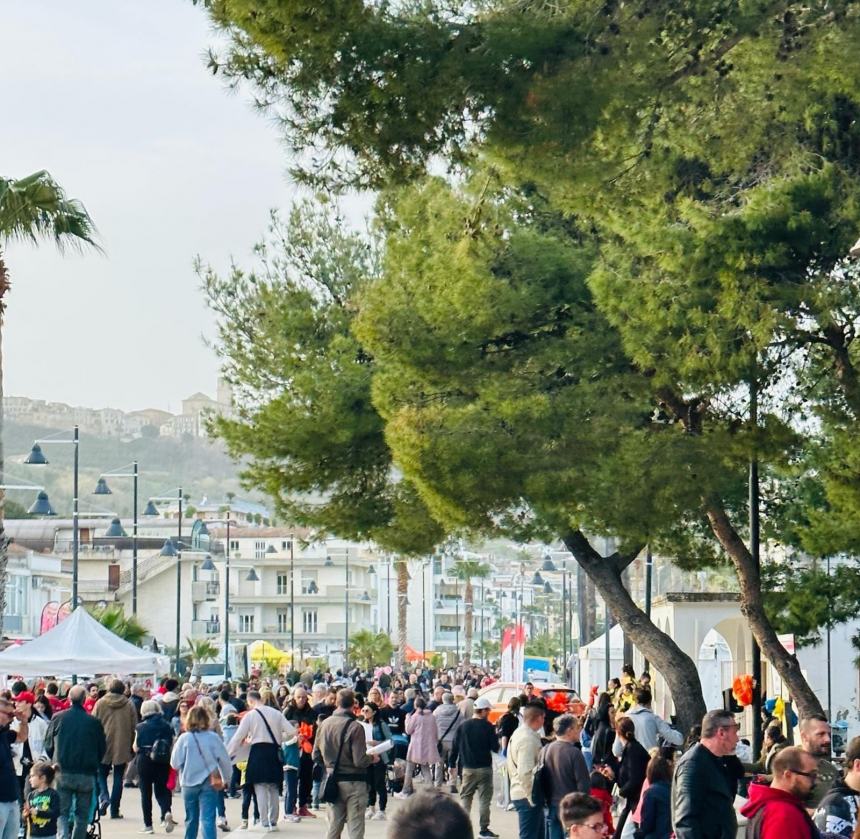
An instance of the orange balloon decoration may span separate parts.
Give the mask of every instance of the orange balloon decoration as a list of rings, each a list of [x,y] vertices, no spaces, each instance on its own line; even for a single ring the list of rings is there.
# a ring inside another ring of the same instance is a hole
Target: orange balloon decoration
[[[734,697],[738,704],[744,707],[751,705],[753,696],[753,677],[749,674],[744,674],[735,678],[733,682],[732,691]]]

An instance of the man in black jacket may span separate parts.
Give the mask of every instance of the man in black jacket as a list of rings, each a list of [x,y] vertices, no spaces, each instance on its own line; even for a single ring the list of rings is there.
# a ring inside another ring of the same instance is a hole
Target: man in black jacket
[[[737,819],[734,807],[735,790],[731,789],[720,759],[733,753],[738,741],[738,726],[733,715],[726,710],[712,710],[703,717],[700,741],[685,753],[677,762],[672,787],[672,816],[676,839],[735,839],[737,832]]]
[[[86,691],[83,685],[74,685],[69,692],[70,708],[53,717],[46,733],[45,750],[59,766],[57,789],[60,797],[60,812],[59,823],[61,839],[69,839],[69,817],[74,796],[74,828],[71,839],[85,839],[96,776],[106,751],[106,740],[104,730],[100,721],[86,712],[83,707]]]
[[[814,812],[813,821],[822,834],[834,835],[851,839],[860,817],[860,736],[851,739],[846,750],[844,758],[845,777],[838,780]]]
[[[473,717],[460,725],[455,735],[451,751],[451,763],[455,766],[459,764],[462,770],[462,781],[460,793],[462,804],[468,814],[471,810],[472,799],[477,791],[479,798],[479,816],[480,830],[478,836],[487,839],[494,839],[499,835],[490,830],[490,808],[493,791],[492,753],[499,751],[499,743],[495,728],[488,720],[489,712],[492,706],[489,700],[480,696],[475,702]]]

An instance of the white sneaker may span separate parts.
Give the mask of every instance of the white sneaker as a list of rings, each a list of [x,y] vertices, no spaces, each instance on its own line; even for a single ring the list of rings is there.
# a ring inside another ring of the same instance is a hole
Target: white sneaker
[[[289,814],[285,817],[287,822],[296,823],[301,822],[301,817],[296,814]]]
[[[381,811],[376,812],[374,816],[373,815],[373,820],[380,820],[378,821],[386,820],[386,817],[385,812],[380,810]]]
[[[165,816],[163,822],[163,826],[166,833],[170,833],[173,831],[175,824],[172,813],[168,812]]]
[[[402,791],[393,794],[394,799],[403,800],[408,799],[412,793]]]
[[[365,815],[365,819],[372,819],[374,815],[374,809],[371,805],[366,808]]]
[[[243,830],[247,830],[248,828],[248,821],[247,819],[243,819],[240,823],[240,829]]]
[[[151,827],[147,827],[145,826],[137,832],[144,834],[154,834],[154,829]]]

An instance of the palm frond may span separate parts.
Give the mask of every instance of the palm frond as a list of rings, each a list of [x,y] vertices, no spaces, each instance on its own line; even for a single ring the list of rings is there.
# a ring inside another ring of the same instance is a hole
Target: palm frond
[[[70,248],[82,250],[85,245],[101,250],[95,240],[97,232],[93,220],[82,203],[67,197],[64,190],[46,171],[42,170],[20,179],[0,178],[0,241],[21,240],[35,242],[42,238],[53,239],[60,251]]]

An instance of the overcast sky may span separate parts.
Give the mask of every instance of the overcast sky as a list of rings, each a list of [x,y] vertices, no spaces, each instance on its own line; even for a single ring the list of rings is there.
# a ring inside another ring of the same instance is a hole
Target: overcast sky
[[[19,177],[46,168],[74,198],[81,199],[95,220],[105,254],[58,254],[51,243],[36,249],[16,243],[6,253],[12,281],[4,338],[5,393],[96,407],[179,409],[180,400],[198,389],[214,395],[217,364],[201,337],[212,334],[212,323],[190,263],[196,254],[225,269],[231,256],[248,264],[251,247],[264,231],[269,207],[286,207],[295,193],[286,176],[288,161],[273,125],[251,107],[249,96],[231,94],[205,69],[204,51],[214,39],[204,12],[187,0],[83,0],[0,0],[0,176]]]

